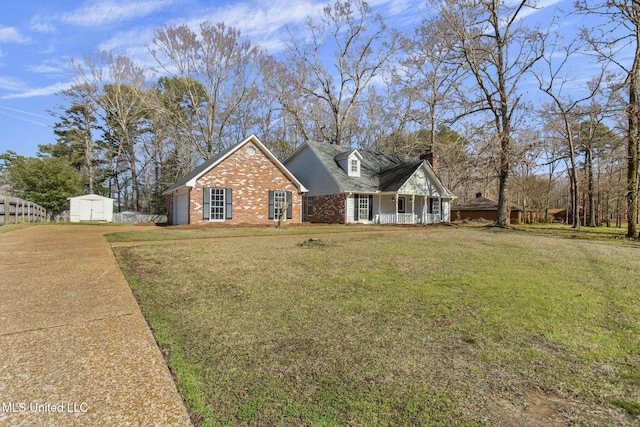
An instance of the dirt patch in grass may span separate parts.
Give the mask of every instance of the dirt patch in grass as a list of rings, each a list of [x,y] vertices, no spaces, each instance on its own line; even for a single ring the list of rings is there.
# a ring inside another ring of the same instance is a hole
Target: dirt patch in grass
[[[298,244],[298,247],[303,248],[322,248],[326,246],[327,244],[326,242],[318,238],[314,237],[312,237]]]
[[[406,232],[336,233],[317,236],[240,237],[156,246],[118,247],[115,251],[158,341],[170,347],[169,359],[180,390],[201,425],[595,425],[633,425],[639,421],[633,409],[640,401],[640,267],[633,252],[623,245],[550,239],[528,233],[488,233],[476,228],[416,228]]]
[[[538,389],[532,388],[524,391],[524,395],[520,398],[512,401],[497,397],[490,403],[490,410],[492,418],[498,424],[508,426],[539,427],[561,427],[579,425],[604,426],[617,424],[612,416],[612,411],[606,408],[590,406],[584,402],[574,401],[568,398],[563,398],[552,393],[546,393]],[[631,418],[627,421],[632,425]]]

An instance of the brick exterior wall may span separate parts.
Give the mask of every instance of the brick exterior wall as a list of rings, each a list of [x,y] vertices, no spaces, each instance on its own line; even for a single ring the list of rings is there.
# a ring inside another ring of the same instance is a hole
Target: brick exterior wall
[[[337,194],[335,195],[326,195],[322,196],[304,197],[313,200],[313,215],[308,215],[306,207],[307,207],[306,200],[304,206],[304,221],[319,223],[324,223],[345,224],[346,194]]]
[[[495,221],[497,212],[495,211],[458,211],[451,209],[451,220],[457,221],[459,217],[461,221],[462,220],[475,220],[482,219],[491,221]],[[513,224],[523,224],[524,220],[522,212],[513,210],[510,215],[508,223]]]
[[[295,184],[291,182],[265,154],[251,140],[197,180],[190,193],[189,224],[210,224],[209,220],[203,219],[203,191],[204,187],[229,188],[233,189],[232,200],[232,219],[225,219],[224,224],[247,224],[266,225],[275,223],[274,219],[268,219],[269,190],[292,191],[292,218],[286,223],[300,223],[300,215],[301,197]],[[252,147],[255,153],[250,155],[248,147]]]

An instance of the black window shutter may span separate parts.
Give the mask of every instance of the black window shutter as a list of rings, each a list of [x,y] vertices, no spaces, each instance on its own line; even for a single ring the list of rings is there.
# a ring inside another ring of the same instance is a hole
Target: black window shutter
[[[287,204],[286,218],[288,219],[292,219],[292,193],[291,191],[287,191],[286,194],[286,202],[288,205]]]
[[[226,188],[225,191],[225,219],[232,219],[232,189],[230,188]]]
[[[358,221],[359,219],[359,197],[356,193],[353,198],[354,198],[354,221]]]
[[[210,188],[204,186],[203,191],[203,219],[205,220],[209,220],[210,218],[210,210],[211,212],[210,203],[210,197],[211,193]]]
[[[274,203],[274,192],[273,190],[269,190],[268,195],[269,200],[268,201],[268,219],[274,219],[275,214]]]
[[[374,196],[370,195],[368,197],[368,202],[369,210],[368,219],[369,221],[373,220],[373,206],[372,200],[373,202],[373,197]]]

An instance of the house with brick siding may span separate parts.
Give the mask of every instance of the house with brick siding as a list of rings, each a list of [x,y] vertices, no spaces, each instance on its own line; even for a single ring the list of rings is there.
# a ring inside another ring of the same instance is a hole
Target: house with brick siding
[[[474,199],[462,204],[456,204],[452,210],[452,213],[455,220],[486,220],[495,221],[498,209],[498,201],[484,196],[479,191]],[[512,203],[509,206],[509,224],[516,224],[533,223],[537,222],[537,212],[527,207],[525,215],[525,209],[519,205]]]
[[[221,152],[198,167],[163,192],[167,199],[168,215],[168,223],[173,225],[186,224],[208,224],[212,223],[265,225],[277,222],[281,215],[286,215],[286,221],[292,223],[300,223],[302,219],[302,196],[307,190],[297,179],[262,143],[256,136],[252,135],[241,142]]]
[[[414,158],[315,142],[307,142],[292,153],[283,163],[309,191],[303,195],[303,221],[327,223],[415,224],[430,224],[450,221],[450,203],[455,197],[441,182],[436,174],[436,164],[432,157]]]

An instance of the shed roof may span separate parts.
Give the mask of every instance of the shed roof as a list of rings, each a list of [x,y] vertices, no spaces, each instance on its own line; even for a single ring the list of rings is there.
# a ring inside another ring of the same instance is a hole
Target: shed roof
[[[114,199],[96,194],[91,194],[81,195],[72,197],[68,197],[67,200],[109,200],[114,201]]]

